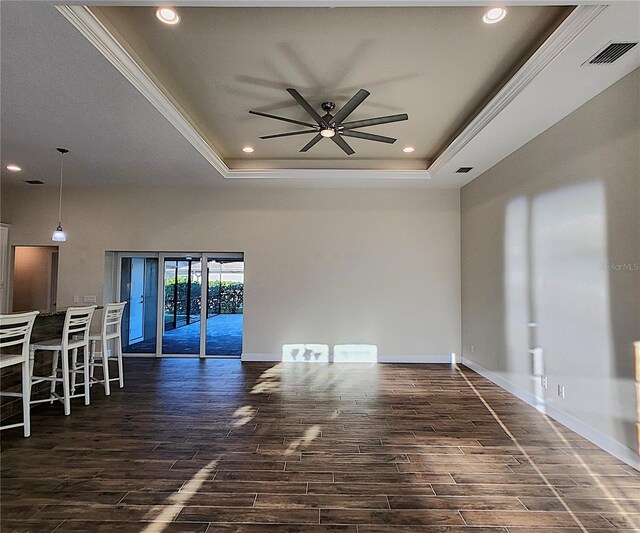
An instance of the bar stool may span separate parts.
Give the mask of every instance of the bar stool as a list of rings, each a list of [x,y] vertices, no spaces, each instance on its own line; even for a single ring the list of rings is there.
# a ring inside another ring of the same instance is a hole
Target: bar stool
[[[121,339],[121,322],[126,302],[110,303],[106,305],[103,314],[101,333],[90,336],[90,384],[102,383],[104,387],[104,391],[106,396],[110,395],[110,381],[119,381],[120,388],[124,388],[123,361]],[[118,371],[118,377],[110,378],[109,361],[117,359]],[[96,343],[101,342],[101,362],[96,362]],[[102,367],[102,379],[98,379],[94,377],[95,367]],[[113,339],[114,350],[110,355],[108,351],[108,342]]]
[[[21,364],[22,393],[6,392],[0,392],[0,396],[17,397],[22,397],[23,422],[4,426],[0,426],[0,430],[23,426],[24,430],[24,437],[30,437],[30,394],[29,345],[33,327],[38,311],[8,315],[0,315],[0,351],[9,347],[14,346],[20,349],[20,353],[0,353],[0,368]]]
[[[85,405],[89,405],[90,401],[89,354],[89,328],[96,305],[83,307],[71,307],[67,309],[63,328],[62,339],[53,339],[31,344],[30,349],[30,369],[32,386],[42,382],[51,382],[50,395],[49,399],[32,400],[31,405],[46,402],[52,402],[57,399],[63,403],[65,416],[71,413],[70,398],[83,396]],[[53,352],[51,376],[33,376],[35,355],[36,350]],[[84,373],[84,393],[75,395],[71,390],[71,376],[77,373]],[[83,350],[83,365],[77,365],[77,358],[78,348]],[[63,392],[61,397],[56,391],[57,382],[62,382]],[[58,364],[61,358],[61,377],[58,377]],[[70,370],[70,356],[76,362]]]

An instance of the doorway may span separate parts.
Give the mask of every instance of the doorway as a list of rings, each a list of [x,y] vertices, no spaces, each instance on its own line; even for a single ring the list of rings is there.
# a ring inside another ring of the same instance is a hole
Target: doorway
[[[56,307],[57,297],[58,246],[14,246],[14,253],[12,288],[12,312],[39,310],[46,310]]]

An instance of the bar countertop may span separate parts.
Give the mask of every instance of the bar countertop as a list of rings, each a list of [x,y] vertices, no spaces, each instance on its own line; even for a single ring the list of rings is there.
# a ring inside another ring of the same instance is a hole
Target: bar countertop
[[[51,308],[39,310],[39,314],[38,317],[44,317],[60,315],[64,315],[69,307],[55,307]],[[96,310],[103,309],[103,306],[96,306]],[[69,306],[72,307],[80,307],[83,305],[78,305],[76,306]]]

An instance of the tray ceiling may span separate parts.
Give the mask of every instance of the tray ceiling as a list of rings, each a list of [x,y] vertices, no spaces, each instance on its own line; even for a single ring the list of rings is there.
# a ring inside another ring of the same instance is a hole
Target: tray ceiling
[[[181,22],[173,27],[159,23],[152,7],[94,7],[90,9],[163,91],[184,110],[190,121],[230,169],[332,169],[425,170],[449,142],[571,10],[563,7],[510,7],[507,19],[496,25],[482,24],[483,7],[369,8],[179,8]],[[394,145],[348,139],[356,154],[347,156],[330,140],[323,140],[305,155],[298,151],[313,135],[260,141],[262,135],[295,131],[298,127],[248,114],[252,109],[305,121],[309,119],[284,89],[294,86],[318,109],[323,101],[334,100],[339,108],[361,87],[372,94],[353,114],[349,120],[406,112],[410,120],[362,130],[399,139]],[[403,146],[415,146],[413,154],[402,153]],[[244,154],[243,146],[254,146],[255,153]]]

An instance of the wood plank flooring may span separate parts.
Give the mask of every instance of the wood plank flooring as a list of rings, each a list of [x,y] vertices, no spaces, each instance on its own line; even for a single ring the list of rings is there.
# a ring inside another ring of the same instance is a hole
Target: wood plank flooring
[[[640,530],[640,473],[465,368],[458,370],[445,365],[403,365],[241,364],[238,360],[127,359],[125,388],[105,398],[101,389],[93,387],[90,407],[74,400],[71,417],[64,417],[59,403],[33,409],[32,437],[24,440],[19,429],[2,433],[1,474],[2,532],[91,531],[294,533],[342,532],[347,533],[458,533],[603,532]],[[469,385],[473,384],[522,447],[512,440]]]

